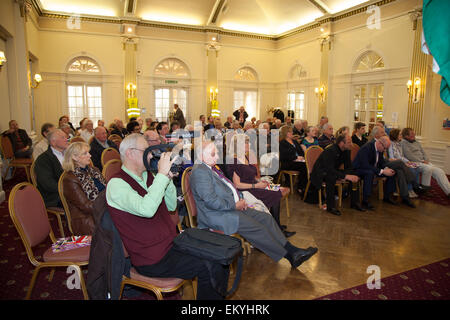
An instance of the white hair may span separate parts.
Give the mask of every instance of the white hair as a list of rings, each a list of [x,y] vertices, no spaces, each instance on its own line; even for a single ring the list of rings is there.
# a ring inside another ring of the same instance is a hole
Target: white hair
[[[329,123],[327,123],[323,125],[322,128],[323,130],[327,130],[330,126],[333,126]]]
[[[145,139],[141,134],[137,133],[133,133],[125,137],[123,141],[120,143],[120,147],[119,150],[122,163],[125,162],[126,156],[126,151],[131,148],[136,148],[138,139],[141,138]]]

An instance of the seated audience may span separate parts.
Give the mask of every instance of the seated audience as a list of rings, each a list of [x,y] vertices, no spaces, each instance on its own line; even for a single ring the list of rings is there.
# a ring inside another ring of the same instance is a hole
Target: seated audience
[[[80,120],[79,124],[80,126],[76,128],[75,133],[75,135],[80,135],[81,131],[84,130],[87,123],[86,120],[89,118],[85,117],[84,118]]]
[[[389,149],[391,142],[387,136],[383,136],[378,139],[374,139],[366,143],[358,152],[353,162],[355,173],[363,180],[363,194],[362,205],[364,209],[374,210],[374,206],[369,203],[369,198],[371,194],[374,176],[387,177],[385,184],[384,197],[383,201],[394,205],[398,204],[391,199],[395,186],[395,177],[397,180],[402,202],[415,209],[415,205],[409,200],[408,183],[412,183],[417,189],[419,193],[421,188],[415,182],[415,177],[402,161],[389,161],[384,158],[384,153]]]
[[[107,133],[105,128],[99,125],[94,131],[94,138],[90,145],[90,154],[92,158],[93,165],[101,171],[104,169],[101,162],[101,157],[104,150],[111,147],[118,151],[117,145],[114,142],[107,139]]]
[[[145,118],[145,125],[143,129],[143,133],[144,132],[150,129],[151,127],[151,123],[152,125],[153,119],[151,118]]]
[[[319,129],[318,136],[321,136],[323,133],[324,127],[323,129],[324,125],[328,123],[328,117],[326,116],[322,116],[320,120],[319,119],[319,124],[317,125],[318,131]]]
[[[139,122],[135,120],[132,120],[127,124],[126,129],[128,133],[129,134],[136,133],[140,133],[140,127],[141,129]]]
[[[49,143],[47,137],[48,133],[55,129],[54,125],[50,123],[44,123],[41,128],[41,133],[43,137],[35,146],[33,149],[33,159],[36,160],[38,156],[47,150],[49,146]],[[63,124],[66,126],[70,128],[67,124]]]
[[[114,121],[115,125],[115,129],[111,130],[111,134],[115,134],[119,135],[122,139],[125,138],[126,135],[128,135],[128,132],[126,128],[124,128],[124,125],[122,120],[116,118]]]
[[[166,136],[169,132],[169,128],[167,122],[159,122],[157,126],[156,127],[156,131],[159,135],[161,145],[162,144],[167,144],[168,142]]]
[[[49,148],[35,160],[35,171],[37,183],[37,187],[41,194],[45,203],[46,207],[62,207],[58,191],[58,183],[60,176],[63,172],[62,165],[64,158],[64,153],[69,144],[65,133],[59,128],[49,132],[47,138],[49,141]]]
[[[286,116],[285,121],[285,123],[283,124],[290,126],[292,126],[292,120],[290,116]]]
[[[337,130],[335,135],[334,136],[336,137],[340,135],[346,135],[350,133],[350,130],[348,126],[344,126],[342,127]],[[350,138],[350,135],[349,136]]]
[[[304,129],[302,120],[295,120],[294,124],[293,133],[294,135],[298,135],[302,140],[305,135],[305,127]]]
[[[419,181],[420,174],[419,170],[415,164],[404,157],[403,152],[400,141],[402,140],[400,129],[394,129],[396,128],[390,130],[389,136],[391,141],[391,145],[388,150],[388,156],[390,161],[400,160],[404,162],[407,167],[412,171],[416,178],[416,181]],[[412,184],[408,184],[408,189],[410,198],[415,198],[419,196],[414,192]]]
[[[367,137],[366,139],[365,132],[366,124],[362,122],[356,122],[354,126],[354,133],[352,136],[352,143],[356,144],[360,147],[362,147],[367,141]]]
[[[222,231],[228,235],[239,233],[255,247],[262,251],[275,261],[280,261],[284,256],[295,269],[317,252],[317,248],[310,247],[306,249],[297,248],[288,241],[272,217],[267,213],[248,208],[247,204],[232,182],[226,178],[223,172],[216,167],[218,152],[214,144],[206,140],[202,145],[200,157],[202,163],[195,163],[190,180],[190,185],[197,207],[198,228],[210,228]]]
[[[271,129],[280,129],[282,125],[282,121],[280,119],[276,119],[274,122],[274,123],[271,127]]]
[[[301,147],[305,153],[309,147],[316,145],[317,146],[319,146],[319,144],[317,136],[318,132],[318,128],[316,127],[310,126],[306,128],[305,131],[306,136],[304,138],[301,142]]]
[[[326,186],[326,195],[327,211],[336,215],[341,215],[341,212],[335,208],[335,185],[337,180],[344,179],[351,182],[351,207],[359,211],[366,211],[359,205],[359,199],[358,184],[359,178],[353,171],[350,155],[351,144],[352,144],[350,136],[348,134],[338,135],[335,143],[330,147],[325,149],[318,158],[315,163],[310,177],[314,192],[321,189],[322,183],[325,182]]]
[[[10,139],[12,145],[12,149],[14,153],[14,157],[19,158],[31,158],[33,153],[32,142],[31,138],[30,138],[25,130],[19,128],[19,126],[16,120],[10,120],[9,123],[9,129],[2,134]]]
[[[170,125],[170,129],[169,133],[172,133],[180,128],[180,126],[178,122],[176,121],[172,121]]]
[[[59,118],[58,127],[58,129],[63,129],[66,125],[71,129],[67,131],[70,131],[71,135],[71,137],[75,136],[75,134],[76,130],[73,127],[72,123],[69,122],[69,117],[66,115],[64,115]]]
[[[93,122],[91,121],[93,120],[87,119],[85,121],[84,129],[81,130],[80,135],[85,141],[85,142],[89,143],[90,139],[94,136]]]
[[[387,136],[385,131],[383,127],[377,125],[373,127],[369,135],[368,140],[368,141],[372,141],[374,139],[378,139],[382,137],[383,136]]]
[[[297,190],[301,195],[305,189],[307,180],[307,174],[305,161],[304,156],[304,152],[300,145],[297,141],[293,139],[293,132],[292,127],[286,126],[282,126],[280,130],[279,136],[280,142],[279,146],[280,160],[280,170],[288,170],[299,171],[299,176],[297,180]]]
[[[74,136],[72,132],[72,130],[68,124],[62,124],[59,129],[61,129],[66,135],[68,140],[72,139]]]
[[[164,153],[158,163],[158,172],[155,176],[145,170],[142,154],[147,147],[147,143],[142,135],[136,134],[131,134],[124,139],[119,147],[123,164],[122,170],[111,179],[107,186],[106,197],[109,211],[126,249],[130,256],[132,264],[140,274],[150,277],[173,277],[185,279],[192,279],[198,276],[197,300],[223,299],[222,295],[215,290],[210,279],[214,278],[220,287],[226,286],[228,281],[229,269],[217,264],[210,263],[180,251],[175,250],[173,246],[173,240],[177,235],[176,227],[171,218],[169,211],[175,211],[177,206],[176,189],[172,181],[170,153]]]
[[[430,187],[431,183],[431,177],[433,177],[436,181],[444,193],[450,198],[450,184],[448,179],[444,171],[440,168],[432,164],[429,159],[419,142],[415,140],[415,131],[411,128],[404,128],[402,131],[403,140],[400,142],[401,144],[404,157],[410,161],[415,163],[418,167],[419,172],[423,175],[421,179],[422,183],[425,187]]]
[[[65,177],[63,181],[64,196],[70,209],[72,229],[75,235],[89,235],[93,234],[95,228],[94,217],[96,205],[95,201],[104,201],[105,198],[99,195],[105,192],[106,186],[106,182],[100,171],[95,167],[90,166],[90,162],[91,156],[89,152],[90,148],[88,144],[84,142],[74,142],[65,150],[64,159],[62,166],[66,173]],[[97,127],[96,130],[100,128],[105,129],[102,127]],[[98,208],[104,207],[99,205]]]
[[[322,134],[318,139],[319,146],[324,149],[329,145],[334,143],[335,139],[334,135],[333,134],[333,128],[331,124],[327,122],[327,123],[324,124],[322,128]]]
[[[204,130],[205,132],[210,129],[214,129],[214,118],[213,116],[209,116],[208,119],[208,123],[204,126]]]
[[[228,116],[227,119],[228,120],[224,123],[224,127],[227,129],[231,129],[231,127],[233,120],[232,116]]]
[[[226,172],[238,190],[250,192],[254,197],[262,201],[264,204],[270,211],[277,224],[287,238],[295,234],[295,232],[290,232],[286,230],[286,226],[280,224],[280,202],[282,197],[290,192],[289,188],[282,188],[278,191],[267,190],[266,187],[270,184],[267,182],[259,179],[256,161],[256,155],[250,151],[250,139],[247,135],[237,134],[239,135],[234,135],[233,140],[235,147],[239,141],[245,141],[245,154],[244,159],[239,159],[236,152],[234,156],[234,164],[226,164]]]

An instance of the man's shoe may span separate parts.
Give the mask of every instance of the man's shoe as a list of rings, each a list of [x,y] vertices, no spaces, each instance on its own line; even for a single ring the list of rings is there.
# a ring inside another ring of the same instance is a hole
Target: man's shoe
[[[335,215],[340,216],[341,214],[341,213],[338,209],[334,208],[327,208],[327,212],[328,212]]]
[[[384,198],[383,201],[392,205],[397,205],[397,203],[390,198]]]
[[[411,201],[409,198],[404,198],[403,200],[402,198],[402,203],[403,203],[412,208],[416,208],[416,207]]]
[[[368,202],[362,202],[362,208],[368,210],[375,210],[375,207],[371,204]]]
[[[288,238],[296,234],[296,232],[294,231],[292,232],[285,230],[283,231],[282,231],[285,237]]]
[[[420,184],[421,188],[422,188],[427,191],[431,189],[431,185],[429,186],[427,186]]]
[[[357,211],[364,212],[368,210],[364,208],[360,205],[358,204],[352,204],[351,207],[352,209],[359,210]]]
[[[285,225],[280,225],[280,229],[283,231],[287,229],[287,226]]]
[[[318,250],[317,248],[310,247],[305,250],[303,249],[299,249],[294,252],[293,255],[292,253],[288,259],[290,262],[293,268],[298,268],[302,263],[306,261],[314,255]]]
[[[424,186],[418,184],[414,186],[413,187],[413,191],[418,195],[426,193],[429,189],[424,188]]]

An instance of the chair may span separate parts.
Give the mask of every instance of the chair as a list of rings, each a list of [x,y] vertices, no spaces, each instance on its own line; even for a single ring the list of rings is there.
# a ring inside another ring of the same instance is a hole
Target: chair
[[[67,219],[69,231],[70,231],[73,236],[74,233],[72,228],[71,219],[70,208],[65,197],[64,192],[64,180],[66,176],[67,172],[65,170],[61,175],[58,182],[58,191],[60,198],[61,202],[62,202],[65,214]]]
[[[119,135],[115,134],[111,134],[108,138],[108,140],[109,140],[115,143],[117,147],[118,148],[119,148],[122,141],[123,140]]]
[[[0,151],[2,152],[4,159],[8,162],[4,177],[5,179],[10,167],[14,167],[13,171],[12,176],[14,176],[16,168],[24,168],[26,172],[27,177],[27,181],[30,182],[30,175],[29,171],[33,160],[32,158],[15,158],[13,149],[11,141],[7,136],[1,136],[0,143]]]
[[[61,217],[65,215],[65,212],[63,208],[55,207],[47,207],[47,212],[52,214],[56,216],[61,235],[63,237],[65,237],[65,234],[63,226]],[[37,190],[37,179],[35,171],[35,162],[33,162],[30,168],[30,172],[31,180],[33,185]],[[69,222],[69,228],[73,235],[73,233],[71,227]]]
[[[188,226],[192,228],[196,228],[197,226],[196,215],[197,217],[197,210],[195,202],[190,186],[190,176],[192,172],[192,167],[187,167],[183,173],[182,178],[181,185],[188,213]],[[243,255],[245,256],[251,252],[251,245],[240,236],[241,235],[235,234],[230,235],[237,238],[242,241],[241,242],[243,250]],[[214,230],[212,231],[222,233],[222,231]]]
[[[298,172],[300,171],[286,170],[281,170],[279,173],[277,181],[277,184],[280,184],[282,176],[286,174],[289,176],[290,184],[291,194],[294,194],[294,177],[298,177],[300,173]]]
[[[102,170],[102,174],[106,181],[108,183],[112,176],[121,170],[122,163],[120,159],[113,159],[111,160],[110,160],[104,165]]]
[[[96,136],[91,136],[88,141],[89,146],[90,145],[94,139],[95,137]]]
[[[56,267],[67,267],[71,266],[75,268],[79,279],[84,299],[88,300],[88,295],[81,267],[88,265],[89,261],[90,246],[54,253],[51,247],[46,250],[42,257],[42,261],[38,261],[33,252],[32,248],[42,243],[49,235],[52,242],[56,242],[56,239],[50,225],[44,202],[38,190],[30,183],[25,182],[18,184],[13,188],[9,197],[9,210],[11,218],[21,238],[26,250],[29,260],[36,268],[34,271],[25,299],[30,299],[38,274],[41,268],[48,267],[52,268],[49,279],[51,282]]]
[[[74,136],[70,141],[70,143],[77,142],[87,142],[80,136]]]
[[[186,280],[178,278],[169,278],[149,277],[139,274],[135,268],[131,266],[130,273],[130,277],[123,275],[120,289],[119,300],[122,296],[123,290],[125,285],[131,285],[146,289],[152,291],[156,296],[158,300],[163,300],[162,292],[163,293],[173,292],[178,290],[190,281],[192,281],[192,285],[194,297],[196,300],[197,288],[197,279],[190,280]],[[177,211],[173,212],[175,213],[170,213],[172,221],[178,226],[179,230],[181,230],[181,224],[179,221],[179,216]],[[125,247],[122,242],[125,257],[130,257]]]
[[[351,159],[352,163],[355,158],[360,148],[357,144],[353,143],[352,142],[351,153]]]
[[[120,161],[120,153],[114,148],[111,147],[104,149],[101,156],[101,163],[103,167],[109,160],[115,159],[119,159]]]

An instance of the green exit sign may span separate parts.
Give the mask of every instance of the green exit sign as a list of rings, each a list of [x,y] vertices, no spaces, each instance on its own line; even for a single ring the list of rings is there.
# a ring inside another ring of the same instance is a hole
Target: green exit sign
[[[168,84],[176,84],[179,82],[176,80],[165,80],[165,83]]]

